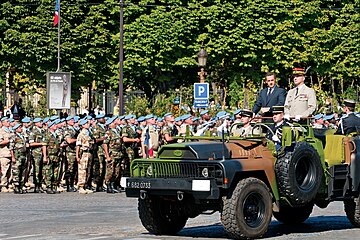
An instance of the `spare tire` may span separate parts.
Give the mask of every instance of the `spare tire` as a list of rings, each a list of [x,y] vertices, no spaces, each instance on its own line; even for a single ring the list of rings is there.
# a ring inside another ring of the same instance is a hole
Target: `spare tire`
[[[298,142],[292,151],[287,152],[284,156],[277,159],[275,166],[276,173],[280,194],[288,199],[292,205],[303,205],[312,201],[316,195],[320,187],[323,177],[323,170],[319,155],[315,149],[308,142]]]

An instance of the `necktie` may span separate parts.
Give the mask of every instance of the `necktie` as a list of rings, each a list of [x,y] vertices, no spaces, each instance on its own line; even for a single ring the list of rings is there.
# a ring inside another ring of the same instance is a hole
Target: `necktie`
[[[266,98],[266,102],[268,102],[270,95],[272,91],[272,88],[268,88],[268,90]]]
[[[296,92],[295,96],[299,95],[298,94],[298,88],[296,88]]]

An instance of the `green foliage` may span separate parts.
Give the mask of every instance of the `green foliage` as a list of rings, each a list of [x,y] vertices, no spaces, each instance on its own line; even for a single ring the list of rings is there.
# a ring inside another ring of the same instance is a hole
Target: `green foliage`
[[[129,99],[130,100],[126,102],[125,107],[126,114],[130,114],[131,113],[136,115],[137,116],[144,116],[150,113],[149,105],[149,101],[148,100],[146,97],[138,96],[133,96],[133,97]]]

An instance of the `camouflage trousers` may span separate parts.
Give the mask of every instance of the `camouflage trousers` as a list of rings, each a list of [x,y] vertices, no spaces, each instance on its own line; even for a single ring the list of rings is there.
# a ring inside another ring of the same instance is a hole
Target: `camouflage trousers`
[[[2,157],[0,158],[1,168],[1,187],[7,187],[9,184],[11,176],[11,157]]]
[[[80,162],[78,166],[78,186],[79,188],[83,188],[87,183],[88,185],[91,179],[90,175],[91,171],[91,167],[92,155],[90,152],[83,152],[80,157]]]
[[[16,162],[12,164],[12,168],[13,180],[15,186],[20,186],[23,184],[25,171],[26,158],[25,153],[15,151],[14,153],[16,161]]]
[[[98,152],[95,155],[94,153],[93,162],[93,175],[95,182],[101,186],[102,186],[105,176],[107,167],[106,166],[105,159],[105,155]]]
[[[35,183],[39,185],[40,184],[42,183],[43,179],[43,165],[42,160],[43,160],[42,156],[42,152],[37,149],[32,151],[33,163],[33,181],[34,185]]]
[[[58,156],[50,155],[49,155],[47,160],[48,160],[45,166],[45,183],[47,187],[56,186],[58,185],[58,179],[60,171],[59,166],[59,160]]]
[[[111,160],[106,162],[106,168],[105,183],[107,184],[115,181],[121,173],[121,158],[119,157],[113,157]]]
[[[65,170],[65,174],[64,176],[67,181],[69,181],[69,184],[74,184],[75,179],[77,171],[76,152],[66,151],[66,159]]]

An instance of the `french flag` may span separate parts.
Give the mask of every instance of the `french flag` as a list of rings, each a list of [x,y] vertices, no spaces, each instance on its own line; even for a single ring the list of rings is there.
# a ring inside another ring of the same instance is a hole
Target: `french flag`
[[[59,0],[56,0],[55,10],[54,21],[54,26],[56,26],[58,24],[59,20],[59,8],[60,10],[59,5]]]
[[[147,148],[147,158],[152,158],[154,155],[153,146],[151,138],[149,132],[149,127],[147,126],[145,138],[144,144]]]

